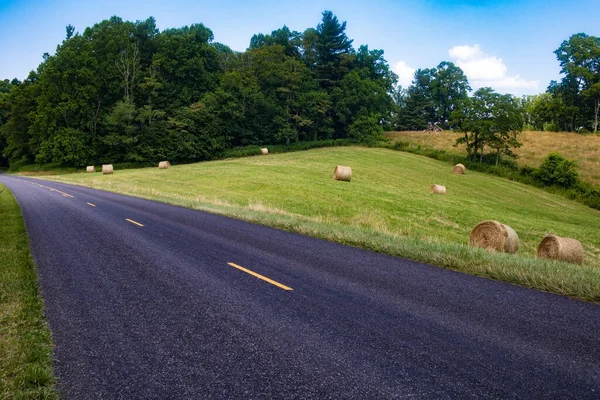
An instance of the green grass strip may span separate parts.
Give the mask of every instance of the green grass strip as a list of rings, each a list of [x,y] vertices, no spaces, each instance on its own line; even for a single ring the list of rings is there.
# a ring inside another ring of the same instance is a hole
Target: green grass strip
[[[30,254],[28,239],[19,207],[11,192],[0,184],[0,205],[0,399],[58,399],[52,367],[52,345],[51,336],[43,314],[43,302],[40,295],[34,264]]]

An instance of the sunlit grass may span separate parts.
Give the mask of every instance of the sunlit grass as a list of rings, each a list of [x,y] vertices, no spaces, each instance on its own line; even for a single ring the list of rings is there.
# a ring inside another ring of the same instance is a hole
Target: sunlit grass
[[[520,157],[516,160],[518,164],[537,168],[548,154],[552,152],[558,152],[570,159],[577,161],[579,166],[578,172],[582,179],[596,185],[600,185],[600,135],[583,135],[575,133],[561,132],[550,132],[526,131],[519,135],[519,139],[523,144],[522,148],[515,149],[515,153]],[[467,155],[464,147],[454,147],[457,138],[463,134],[449,131],[440,132],[404,131],[402,132],[390,132],[386,135],[394,141],[400,141],[438,150],[442,150],[459,155]]]
[[[103,177],[100,173],[56,176],[51,179],[122,193],[227,215],[322,238],[537,288],[587,299],[600,301],[600,212],[577,203],[532,187],[488,175],[470,172],[462,176],[454,175],[450,166],[445,163],[412,154],[382,149],[347,147],[319,149],[295,153],[270,155],[176,166],[168,170],[153,168],[119,171]],[[516,229],[522,244],[517,255],[494,254],[467,246],[470,232],[477,223],[487,219],[496,219]],[[547,232],[580,239],[586,251],[585,264],[581,266],[539,260],[534,257],[537,246]],[[351,166],[353,170],[352,182],[333,181],[333,170],[337,164]],[[446,185],[447,195],[430,195],[430,184]]]

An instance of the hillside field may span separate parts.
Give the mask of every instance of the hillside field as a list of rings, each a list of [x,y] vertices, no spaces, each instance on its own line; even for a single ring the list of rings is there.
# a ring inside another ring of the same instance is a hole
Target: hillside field
[[[514,150],[518,157],[517,161],[519,165],[537,168],[548,154],[552,152],[558,152],[569,159],[577,161],[579,175],[583,180],[600,186],[600,135],[584,135],[566,132],[551,132],[525,131],[518,136],[523,146]],[[462,133],[449,131],[439,132],[405,131],[389,132],[385,135],[394,142],[404,142],[431,149],[442,150],[462,156],[467,155],[463,144],[461,147],[454,147],[457,138],[462,137]]]
[[[242,158],[175,166],[167,170],[152,168],[116,171],[114,175],[88,174],[84,173],[47,177],[58,181],[82,185],[217,213],[446,267],[577,297],[600,301],[600,212],[580,204],[535,188],[488,175],[468,171],[464,176],[454,175],[448,164],[424,157],[397,151],[356,147],[318,149],[301,152]],[[519,235],[521,246],[517,255],[495,254],[468,246],[470,232],[477,223],[487,219],[496,219],[512,227]],[[586,250],[585,264],[580,266],[535,259],[536,247],[545,234],[549,232],[579,239]],[[352,182],[334,181],[333,171],[336,165],[347,165],[353,168]],[[434,183],[446,185],[447,195],[432,195],[429,187]]]

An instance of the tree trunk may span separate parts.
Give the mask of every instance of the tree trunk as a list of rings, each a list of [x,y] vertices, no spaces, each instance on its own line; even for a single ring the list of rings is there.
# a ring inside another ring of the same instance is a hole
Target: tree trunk
[[[96,112],[94,118],[93,137],[94,140],[97,132],[98,118],[100,110],[101,102],[99,98],[98,99]]]
[[[496,166],[498,166],[499,162],[500,148],[497,149],[496,160]]]
[[[594,133],[597,134],[598,126],[598,116],[600,109],[600,98],[598,98],[595,103],[595,116],[594,129]]]

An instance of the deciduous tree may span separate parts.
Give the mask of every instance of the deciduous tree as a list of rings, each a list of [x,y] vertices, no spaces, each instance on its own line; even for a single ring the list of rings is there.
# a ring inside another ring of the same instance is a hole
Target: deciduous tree
[[[510,95],[500,95],[490,88],[481,88],[476,91],[473,96],[464,101],[462,106],[451,114],[451,123],[456,126],[465,135],[457,140],[456,145],[464,144],[469,155],[473,158],[479,157],[479,161],[482,161],[484,150],[487,145],[495,150],[496,164],[499,163],[501,154],[513,156],[512,148],[519,147],[518,135],[523,129],[523,119],[522,112],[514,98]]]

